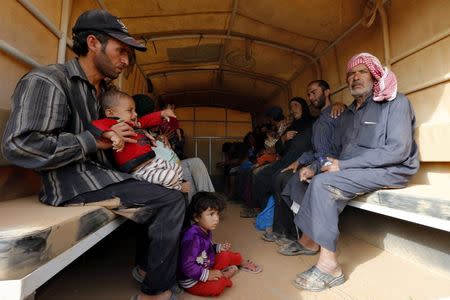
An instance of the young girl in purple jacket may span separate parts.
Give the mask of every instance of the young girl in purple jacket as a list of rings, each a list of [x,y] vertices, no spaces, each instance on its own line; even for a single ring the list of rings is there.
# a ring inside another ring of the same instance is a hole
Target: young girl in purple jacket
[[[231,287],[232,283],[230,279],[239,269],[253,273],[258,273],[262,271],[261,267],[248,260],[243,260],[240,254],[236,252],[231,252],[231,243],[215,244],[212,243],[212,231],[216,228],[219,223],[219,215],[225,207],[225,201],[214,193],[208,192],[200,192],[194,195],[188,209],[188,213],[190,218],[194,223],[184,231],[181,243],[181,255],[179,273],[179,283],[189,293],[200,296],[217,296],[221,294],[226,287]]]

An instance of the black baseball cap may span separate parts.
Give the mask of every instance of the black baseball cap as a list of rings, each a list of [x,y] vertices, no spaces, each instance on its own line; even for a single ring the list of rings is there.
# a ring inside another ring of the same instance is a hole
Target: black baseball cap
[[[130,35],[126,26],[116,17],[104,10],[98,9],[93,9],[95,10],[90,10],[83,13],[79,16],[72,30],[73,33],[76,34],[83,31],[92,30],[100,32],[108,35],[124,43],[137,50],[146,52],[147,48]]]

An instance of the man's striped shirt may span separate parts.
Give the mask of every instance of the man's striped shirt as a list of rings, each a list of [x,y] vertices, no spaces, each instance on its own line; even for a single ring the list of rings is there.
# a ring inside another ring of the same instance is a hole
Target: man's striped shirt
[[[133,176],[113,170],[111,165],[106,156],[104,151],[97,150],[95,137],[86,129],[90,122],[99,118],[100,105],[96,96],[96,89],[89,82],[77,59],[73,59],[65,64],[57,64],[35,69],[24,76],[19,82],[12,97],[12,104],[10,117],[5,130],[2,143],[2,151],[5,158],[13,164],[38,171],[42,178],[43,186],[40,196],[42,202],[52,205],[61,205],[76,196],[83,193],[97,190],[111,184],[120,182]]]

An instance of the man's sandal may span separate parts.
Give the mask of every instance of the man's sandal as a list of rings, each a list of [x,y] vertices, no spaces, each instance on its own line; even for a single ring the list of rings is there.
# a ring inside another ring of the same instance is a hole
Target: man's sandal
[[[142,283],[145,277],[145,275],[143,275],[140,271],[140,270],[139,266],[135,266],[132,270],[132,276],[138,283]]]
[[[322,291],[329,288],[343,284],[345,281],[344,273],[335,277],[330,274],[320,271],[315,265],[308,270],[304,272],[297,275],[297,278],[293,282],[293,284],[296,288],[315,292]]]
[[[297,241],[293,242],[279,247],[278,252],[283,255],[287,256],[304,255],[315,255],[319,253],[319,250],[311,250],[306,248]]]

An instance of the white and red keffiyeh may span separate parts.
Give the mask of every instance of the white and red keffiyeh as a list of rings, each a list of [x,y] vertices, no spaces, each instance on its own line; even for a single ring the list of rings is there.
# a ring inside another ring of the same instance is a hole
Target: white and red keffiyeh
[[[395,74],[391,71],[381,65],[380,61],[376,57],[371,54],[367,53],[361,53],[352,57],[349,61],[347,65],[347,73],[349,73],[351,69],[360,64],[364,64],[369,70],[374,79],[373,94],[373,101],[381,101],[385,100],[390,101],[396,98],[397,92],[397,82]]]

